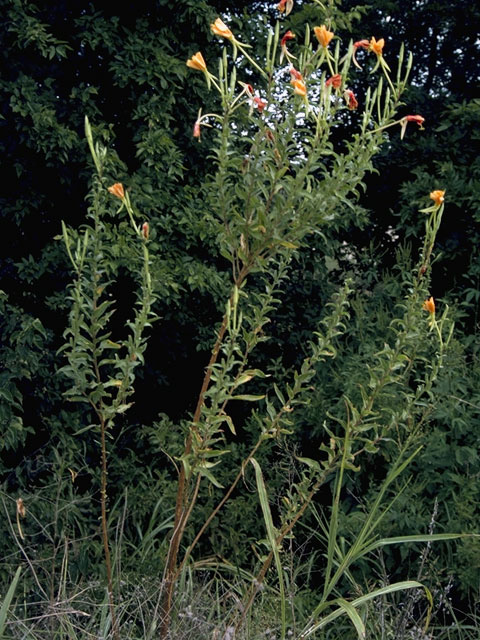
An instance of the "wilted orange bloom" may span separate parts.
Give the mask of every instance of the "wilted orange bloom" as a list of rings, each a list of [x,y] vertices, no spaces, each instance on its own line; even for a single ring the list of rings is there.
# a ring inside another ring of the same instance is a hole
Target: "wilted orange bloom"
[[[25,518],[26,516],[26,509],[22,498],[18,498],[16,501],[17,511],[17,513],[20,517]]]
[[[352,90],[345,90],[344,95],[344,97],[347,103],[347,105],[350,110],[354,110],[358,108],[358,102]]]
[[[277,7],[280,12],[284,12],[287,17],[291,11],[293,7],[293,0],[280,0],[280,2]]]
[[[113,195],[120,199],[124,199],[125,195],[123,185],[120,183],[115,183],[115,184],[109,187],[108,186],[108,191]]]
[[[201,133],[200,122],[197,120],[194,125],[193,132],[193,137],[198,138],[200,139]]]
[[[369,49],[370,45],[370,43],[367,39],[363,39],[359,41],[358,41],[353,44],[353,51],[352,58],[355,66],[360,69],[362,68],[358,63],[356,59],[356,52],[358,48],[360,48]]]
[[[334,35],[334,33],[327,30],[324,24],[319,27],[314,27],[314,31],[318,41],[322,47],[327,48]]]
[[[413,122],[417,123],[421,128],[425,119],[420,115],[406,115],[404,119],[408,122]]]
[[[293,85],[293,81],[296,80],[303,80],[303,77],[301,73],[296,69],[292,66],[291,66],[289,70],[290,73],[292,77],[291,82]]]
[[[445,191],[443,190],[434,190],[434,191],[430,193],[430,198],[434,201],[435,205],[440,206],[444,201],[444,197]]]
[[[220,18],[217,18],[214,23],[210,24],[211,29],[214,34],[225,38],[230,40],[234,37],[232,32],[225,24]]]
[[[363,39],[359,41],[358,41],[353,44],[353,46],[355,49],[362,48],[367,49],[370,47],[370,43],[367,39]]]
[[[144,222],[142,226],[142,234],[144,239],[147,240],[148,240],[149,236],[149,224],[148,222]]]
[[[303,80],[301,79],[295,79],[291,81],[291,83],[294,88],[294,93],[303,97],[307,96],[307,89],[305,84]]]
[[[432,316],[435,312],[435,304],[434,299],[435,298],[431,297],[430,298],[424,301],[422,309],[428,311]]]
[[[375,37],[372,37],[369,44],[369,50],[373,51],[377,56],[381,56],[385,42],[386,41],[382,38],[377,41]]]
[[[204,59],[201,53],[202,52],[198,52],[190,58],[186,63],[188,67],[205,72],[207,71],[207,67]]]
[[[341,74],[335,74],[335,75],[331,77],[326,80],[326,87],[331,86],[335,89],[337,89],[341,87],[342,82],[342,78]]]
[[[286,42],[289,40],[293,39],[296,37],[294,33],[290,30],[288,30],[284,35],[281,40],[281,46],[284,47],[286,46]]]
[[[261,99],[260,97],[254,96],[252,100],[257,109],[261,114],[267,105],[267,102]]]

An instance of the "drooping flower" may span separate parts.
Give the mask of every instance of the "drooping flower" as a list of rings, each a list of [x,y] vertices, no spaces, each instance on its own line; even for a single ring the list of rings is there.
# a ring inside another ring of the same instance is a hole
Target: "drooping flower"
[[[330,42],[334,36],[334,32],[328,31],[325,25],[323,25],[319,27],[314,27],[314,31],[318,41],[322,47],[327,48]]]
[[[193,137],[200,139],[201,135],[200,121],[198,120],[197,120],[194,125],[193,132]]]
[[[327,87],[331,86],[335,89],[339,89],[341,87],[342,83],[342,78],[341,74],[335,74],[326,80],[326,83],[325,83]]]
[[[204,72],[207,72],[207,67],[205,61],[201,52],[198,52],[192,56],[188,61],[187,59],[186,65],[191,68]]]
[[[142,235],[145,240],[148,240],[149,236],[149,224],[148,222],[144,222],[142,226]]]
[[[214,23],[210,25],[212,31],[215,35],[231,40],[234,38],[232,31],[230,30],[220,18],[217,18]]]
[[[20,517],[25,518],[26,516],[26,510],[24,502],[22,498],[18,498],[16,501],[17,511],[17,513]]]
[[[377,41],[375,37],[372,37],[369,44],[369,50],[373,51],[377,56],[382,56],[383,48],[385,44],[385,41],[382,37],[381,39]]]
[[[408,115],[404,118],[406,122],[414,122],[416,123],[422,128],[423,123],[426,119],[420,115]]]
[[[429,197],[434,201],[435,205],[439,207],[444,201],[444,198],[445,190],[435,190],[431,192]]]
[[[282,48],[286,46],[286,42],[289,40],[293,39],[296,37],[294,33],[290,30],[288,30],[284,35],[281,40],[281,44]]]
[[[435,304],[434,299],[435,298],[431,297],[430,298],[424,301],[422,309],[428,311],[431,315],[435,314]]]
[[[401,127],[400,138],[403,139],[408,123],[411,122],[417,123],[422,130],[423,128],[423,123],[425,119],[420,115],[408,115],[404,117],[399,121]]]
[[[289,52],[286,45],[287,41],[296,38],[295,34],[289,29],[284,35],[281,40],[281,46],[280,65],[285,57],[289,60],[296,58],[291,54]]]
[[[267,102],[263,100],[259,97],[258,96],[254,96],[252,100],[254,105],[255,105],[259,112],[261,114],[267,105]]]
[[[277,8],[280,12],[284,12],[287,17],[292,10],[293,6],[293,0],[280,0],[280,1]]]
[[[357,68],[362,69],[362,68],[356,59],[356,52],[359,48],[368,49],[369,49],[370,45],[370,43],[367,39],[363,39],[359,41],[358,41],[353,44],[353,50],[352,59],[354,64]]]
[[[303,80],[301,79],[293,79],[291,82],[294,88],[294,93],[303,97],[306,97],[307,93],[307,89],[305,84]]]
[[[125,197],[124,189],[122,183],[116,183],[111,186],[107,188],[110,193],[118,198],[123,200]]]
[[[347,106],[350,110],[354,110],[358,108],[358,102],[352,90],[345,90],[344,95],[344,97],[347,103]]]

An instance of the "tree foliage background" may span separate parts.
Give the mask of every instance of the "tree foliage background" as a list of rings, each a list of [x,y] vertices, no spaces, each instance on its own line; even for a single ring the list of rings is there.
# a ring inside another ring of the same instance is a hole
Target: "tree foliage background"
[[[184,62],[198,50],[209,52],[209,24],[221,14],[256,47],[258,27],[272,22],[277,15],[275,2],[191,0],[116,3],[1,0],[0,148],[2,157],[0,283],[0,419],[1,423],[0,468],[3,491],[10,501],[28,491],[31,511],[43,522],[48,521],[45,498],[53,510],[56,486],[74,470],[76,483],[62,483],[62,499],[71,505],[65,529],[87,532],[96,516],[89,511],[89,497],[98,475],[98,457],[91,432],[79,433],[80,410],[64,402],[65,381],[57,373],[63,358],[57,353],[70,309],[64,293],[71,276],[60,234],[62,219],[75,228],[83,222],[91,168],[82,125],[87,114],[96,136],[111,148],[110,169],[112,180],[125,183],[152,229],[153,275],[157,296],[155,324],[133,407],[112,437],[112,506],[128,486],[129,514],[126,525],[134,531],[160,503],[168,504],[171,467],[162,452],[164,438],[183,439],[170,426],[189,417],[211,344],[210,326],[218,320],[226,289],[228,267],[216,250],[202,183],[210,171],[208,131],[198,143],[191,135],[199,106],[207,112],[215,109],[215,98],[205,93],[202,77],[190,74]],[[375,161],[379,172],[367,176],[365,193],[341,214],[342,221],[300,253],[286,293],[286,302],[275,316],[265,357],[281,372],[298,363],[306,336],[336,284],[354,272],[358,294],[353,304],[354,313],[338,361],[320,375],[317,400],[304,411],[304,426],[297,447],[307,450],[321,441],[319,418],[329,407],[324,404],[347,382],[353,390],[360,379],[357,348],[365,359],[381,346],[387,330],[386,310],[399,293],[402,277],[395,264],[412,265],[420,246],[423,222],[416,210],[425,204],[426,189],[446,189],[447,204],[432,274],[432,295],[444,305],[449,303],[457,322],[455,338],[441,382],[440,400],[425,437],[423,452],[413,465],[413,478],[384,525],[391,534],[427,531],[434,509],[437,530],[478,531],[480,395],[479,332],[480,288],[480,164],[478,155],[480,123],[480,51],[479,40],[480,8],[471,2],[374,0],[361,6],[345,1],[341,14],[331,4],[332,26],[345,38],[385,37],[389,60],[397,55],[402,41],[415,57],[404,113],[419,113],[425,117],[425,131],[408,130],[403,142],[395,131]],[[480,546],[472,540],[441,550],[436,573],[453,577],[458,598],[478,599]],[[229,506],[226,529],[212,529],[211,542],[222,556],[234,553],[237,538],[258,538],[252,507],[243,496]],[[358,516],[357,506],[368,501],[383,470],[367,466],[350,485],[343,510],[345,531]],[[129,249],[118,241],[115,247],[122,301],[114,319],[121,328],[133,299],[133,282],[128,275]],[[299,34],[311,9],[299,2],[283,26]],[[87,572],[92,555],[101,553],[93,542],[76,560],[78,573]],[[393,552],[384,559],[389,573],[394,574],[403,563]],[[145,564],[161,569],[162,548],[155,557],[144,558]],[[7,555],[10,544],[5,524],[1,550]],[[286,472],[273,466],[273,487]],[[354,91],[361,97],[366,92],[360,77]],[[8,577],[8,562],[0,570]]]

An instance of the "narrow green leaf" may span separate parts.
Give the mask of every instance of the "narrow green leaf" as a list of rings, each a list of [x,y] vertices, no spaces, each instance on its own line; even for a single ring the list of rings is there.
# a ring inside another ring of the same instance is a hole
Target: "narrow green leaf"
[[[6,594],[0,609],[0,638],[5,638],[4,633],[8,611],[10,607],[17,585],[20,575],[22,569],[20,565],[17,569],[13,579]]]

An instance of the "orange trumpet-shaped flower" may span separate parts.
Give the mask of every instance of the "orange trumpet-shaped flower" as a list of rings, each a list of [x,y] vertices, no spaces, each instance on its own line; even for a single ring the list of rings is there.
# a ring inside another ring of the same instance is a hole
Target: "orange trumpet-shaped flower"
[[[234,37],[232,32],[225,24],[220,18],[217,18],[214,23],[210,24],[211,30],[214,34],[227,39],[232,40]]]
[[[190,58],[186,63],[187,66],[194,69],[204,72],[207,72],[207,67],[205,61],[201,52],[198,52]]]
[[[377,41],[375,37],[372,37],[369,44],[369,49],[374,52],[377,56],[381,56],[383,51],[383,48],[385,44],[385,41],[382,37],[381,39]]]
[[[444,201],[444,197],[445,191],[443,190],[435,190],[430,193],[430,198],[434,201],[435,205],[440,206]]]
[[[334,36],[334,33],[326,29],[325,25],[318,27],[314,27],[314,31],[318,41],[322,47],[327,48],[330,42]]]
[[[124,199],[125,197],[124,189],[122,184],[120,183],[115,183],[115,184],[109,187],[108,186],[108,191],[113,195],[120,199]]]
[[[435,304],[434,299],[435,298],[431,297],[430,298],[424,301],[422,309],[428,311],[432,316],[435,312]]]

